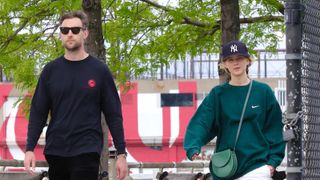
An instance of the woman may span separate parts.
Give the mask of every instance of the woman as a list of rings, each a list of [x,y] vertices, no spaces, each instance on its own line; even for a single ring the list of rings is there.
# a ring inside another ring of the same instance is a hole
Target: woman
[[[233,41],[224,45],[222,49],[223,61],[222,66],[230,76],[230,80],[223,84],[214,87],[201,104],[190,121],[186,131],[184,145],[188,158],[191,160],[200,159],[199,155],[202,146],[206,145],[210,141],[217,136],[217,140],[215,152],[219,152],[229,148],[233,148],[242,110],[249,87],[250,82],[252,81],[252,88],[245,111],[239,137],[235,150],[238,162],[238,167],[236,172],[232,177],[224,179],[240,179],[238,180],[250,179],[269,180],[273,174],[275,169],[281,162],[284,156],[285,148],[285,144],[282,137],[282,131],[283,127],[282,120],[282,112],[271,88],[266,84],[252,80],[248,76],[248,69],[252,61],[245,44],[238,41]],[[217,177],[211,172],[214,179],[222,179]]]

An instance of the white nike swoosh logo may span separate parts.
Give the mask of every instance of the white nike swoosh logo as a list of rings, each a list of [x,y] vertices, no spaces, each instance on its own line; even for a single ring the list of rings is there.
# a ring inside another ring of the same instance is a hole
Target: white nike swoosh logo
[[[252,109],[257,108],[260,106],[258,105],[254,106],[252,106]]]

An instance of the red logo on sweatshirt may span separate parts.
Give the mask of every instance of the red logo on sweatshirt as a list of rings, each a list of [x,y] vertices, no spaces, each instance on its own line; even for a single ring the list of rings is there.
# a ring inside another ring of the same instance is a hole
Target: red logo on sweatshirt
[[[96,86],[96,84],[95,80],[91,79],[88,81],[89,88],[90,87],[92,88]]]

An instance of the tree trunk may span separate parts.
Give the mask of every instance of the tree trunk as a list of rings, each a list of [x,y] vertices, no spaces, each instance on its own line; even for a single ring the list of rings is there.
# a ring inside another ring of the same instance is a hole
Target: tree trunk
[[[106,61],[106,53],[104,45],[104,41],[102,31],[102,26],[101,13],[102,15],[101,6],[101,1],[99,0],[83,0],[82,2],[82,6],[83,10],[87,15],[89,19],[89,25],[88,29],[89,31],[89,35],[85,43],[86,51],[92,55],[96,57],[105,63]],[[108,129],[107,125],[105,121],[105,117],[102,115],[101,123],[103,131],[103,136],[104,141],[103,150],[101,154],[100,163],[100,172],[104,171],[108,172],[108,161],[109,157],[108,144]],[[106,179],[108,178],[103,178]]]
[[[104,62],[106,62],[106,53],[104,45],[104,40],[102,30],[102,20],[101,13],[102,15],[101,4],[101,0],[83,0],[82,2],[82,6],[83,10],[87,15],[89,19],[89,25],[88,29],[89,31],[89,35],[85,43],[86,49],[90,54],[98,58]]]
[[[239,6],[239,0],[222,0],[220,1],[221,7],[221,43],[222,45],[228,42],[233,40],[237,40],[239,35],[240,29]],[[228,78],[228,76],[223,70],[219,68],[219,72],[220,82],[221,83],[225,82]],[[221,63],[221,59],[220,57],[219,63]]]

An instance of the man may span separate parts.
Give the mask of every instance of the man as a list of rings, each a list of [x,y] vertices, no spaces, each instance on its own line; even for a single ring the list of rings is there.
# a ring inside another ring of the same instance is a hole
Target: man
[[[104,114],[109,128],[117,151],[117,160],[116,164],[118,179],[123,180],[127,174],[127,167],[122,114],[120,100],[111,73],[106,65],[86,52],[84,46],[85,39],[88,37],[88,18],[83,12],[77,11],[68,13],[62,16],[60,20],[60,37],[65,50],[65,54],[46,65],[41,74],[31,103],[30,118],[28,128],[27,144],[24,165],[27,171],[32,174],[34,170],[36,158],[33,151],[36,145],[43,128],[47,121],[49,111],[50,113],[50,119],[46,135],[46,143],[44,151],[45,157],[49,165],[49,176],[50,180],[94,180],[98,178],[99,165],[103,142],[103,136],[101,124],[101,110]]]

